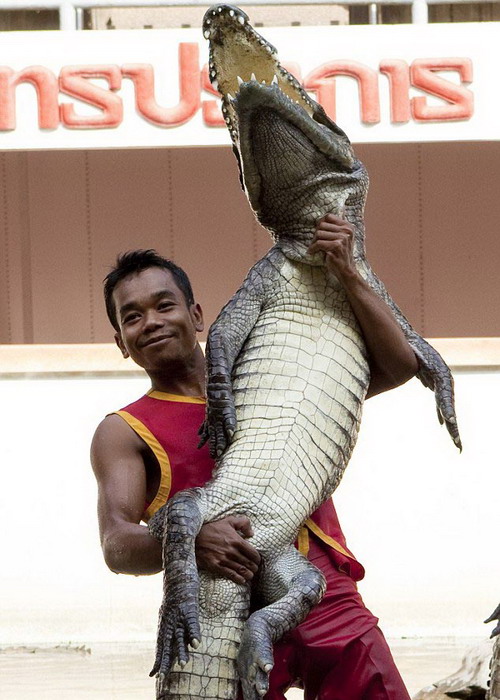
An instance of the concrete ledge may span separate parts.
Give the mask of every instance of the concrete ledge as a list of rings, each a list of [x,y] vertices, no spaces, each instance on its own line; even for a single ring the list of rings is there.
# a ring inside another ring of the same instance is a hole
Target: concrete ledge
[[[428,339],[443,357],[449,366],[457,369],[469,367],[484,368],[500,368],[500,337],[484,337],[480,338],[440,338]]]
[[[109,373],[140,374],[144,371],[137,367],[130,359],[124,360],[116,346],[111,344],[90,344],[34,345],[0,345],[0,375],[88,373],[94,374]],[[429,339],[430,343],[440,352],[448,364],[454,369],[467,368],[500,369],[500,336],[491,338],[445,338]]]
[[[101,373],[142,373],[143,371],[129,359],[123,359],[116,344],[103,344],[19,345],[0,345],[0,375],[8,374]]]

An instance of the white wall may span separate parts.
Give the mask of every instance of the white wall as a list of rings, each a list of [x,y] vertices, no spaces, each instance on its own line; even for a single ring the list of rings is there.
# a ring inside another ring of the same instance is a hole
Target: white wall
[[[461,456],[436,420],[432,394],[413,380],[403,388],[368,401],[357,449],[335,499],[349,543],[368,570],[360,589],[368,605],[380,616],[387,635],[481,635],[486,631],[481,622],[500,599],[498,550],[500,477],[496,443],[500,371],[461,371],[456,374],[457,404],[464,449]],[[63,374],[57,377],[0,378],[0,423],[3,437],[0,445],[1,587],[0,639],[5,643],[20,642],[154,638],[162,578],[117,576],[106,570],[99,548],[96,518],[96,489],[88,458],[89,445],[95,426],[108,411],[118,409],[147,389],[147,380],[128,373],[117,375]]]

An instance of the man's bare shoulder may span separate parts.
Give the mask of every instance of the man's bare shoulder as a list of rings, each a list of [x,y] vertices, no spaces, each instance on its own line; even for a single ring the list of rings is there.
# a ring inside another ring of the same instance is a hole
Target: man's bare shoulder
[[[134,459],[142,454],[144,447],[143,441],[118,414],[108,414],[100,423],[95,431],[91,446],[91,459],[93,468],[97,475],[118,461]]]
[[[118,413],[110,413],[99,424],[94,434],[94,440],[124,440],[132,442],[140,441],[140,439],[137,435],[123,419]]]

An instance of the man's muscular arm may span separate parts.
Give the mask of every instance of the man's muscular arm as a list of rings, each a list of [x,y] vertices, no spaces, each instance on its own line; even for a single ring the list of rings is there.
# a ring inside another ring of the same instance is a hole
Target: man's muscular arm
[[[144,462],[144,443],[118,415],[110,415],[103,420],[97,429],[92,443],[91,454],[92,464],[98,486],[98,514],[101,543],[106,564],[113,572],[137,575],[154,574],[162,569],[161,545],[140,522],[144,509],[146,497],[146,474]],[[196,541],[196,553],[199,566],[239,583],[251,580],[258,568],[260,557],[258,552],[244,539],[252,535],[249,518],[231,516],[215,523],[208,523],[203,526]]]
[[[331,213],[319,220],[313,242],[309,249],[309,253],[324,252],[326,265],[335,275],[343,286],[363,333],[368,352],[371,376],[367,397],[383,392],[402,384],[415,375],[418,370],[418,361],[389,307],[385,303],[364,280],[356,269],[352,252],[353,227],[347,222]]]
[[[144,447],[142,441],[118,415],[110,415],[105,418],[97,428],[91,447],[91,459],[98,486],[98,517],[102,550],[107,565],[113,572],[139,575],[156,573],[162,569],[161,544],[149,535],[148,528],[140,524],[145,505],[146,495],[146,475],[142,451]]]

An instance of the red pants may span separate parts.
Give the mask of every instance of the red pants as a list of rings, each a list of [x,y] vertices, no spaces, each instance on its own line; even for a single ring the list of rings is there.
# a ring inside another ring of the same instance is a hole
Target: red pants
[[[378,621],[364,605],[354,582],[350,577],[334,568],[328,556],[317,542],[311,539],[310,561],[322,570],[327,579],[327,591],[322,601],[313,609],[304,622],[275,645],[275,665],[270,675],[270,691],[265,695],[265,700],[284,700],[286,690],[293,685],[304,687],[304,700],[411,700],[397,669],[383,634],[376,625]]]

